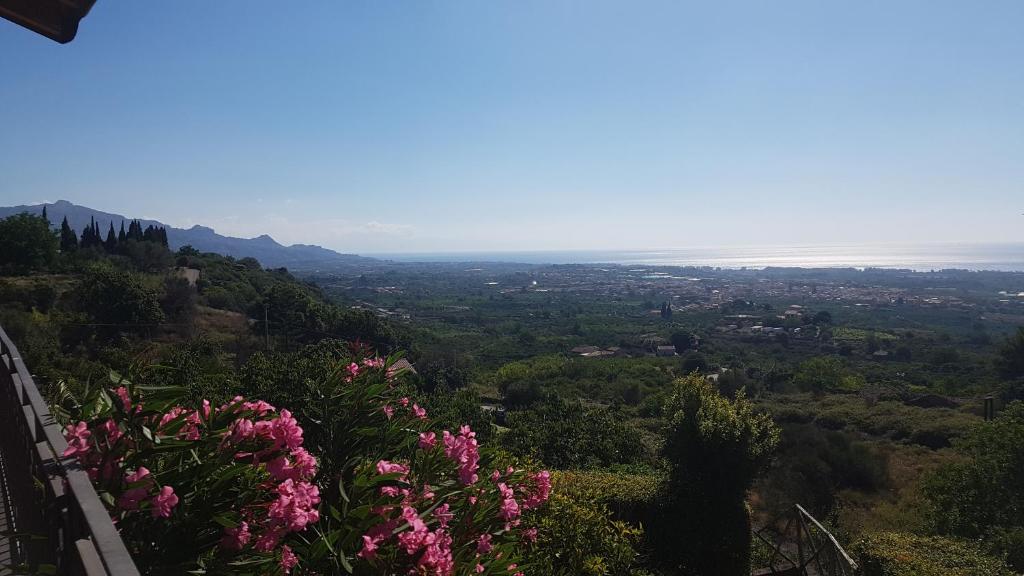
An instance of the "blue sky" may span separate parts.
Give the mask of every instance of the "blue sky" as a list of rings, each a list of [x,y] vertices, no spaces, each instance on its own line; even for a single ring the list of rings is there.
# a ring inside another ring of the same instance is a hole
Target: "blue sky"
[[[185,227],[199,222],[235,236],[270,234],[284,243],[307,242],[355,252],[395,251],[676,248],[695,246],[798,243],[1024,241],[1024,1],[860,1],[487,1],[325,2],[184,1],[156,3],[99,0],[72,44],[61,46],[0,19],[0,204],[60,199]]]

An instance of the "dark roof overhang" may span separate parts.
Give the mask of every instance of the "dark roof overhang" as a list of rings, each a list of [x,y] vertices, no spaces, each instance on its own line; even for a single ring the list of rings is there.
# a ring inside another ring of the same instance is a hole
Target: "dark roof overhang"
[[[0,16],[15,23],[63,44],[69,42],[75,38],[80,20],[86,16],[96,0],[0,0]]]

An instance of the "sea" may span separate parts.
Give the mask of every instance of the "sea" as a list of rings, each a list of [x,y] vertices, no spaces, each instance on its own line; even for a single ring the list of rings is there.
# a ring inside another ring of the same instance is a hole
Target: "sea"
[[[365,254],[369,256],[403,262],[499,262],[533,264],[619,264],[637,266],[693,266],[735,269],[761,269],[771,267],[828,268],[878,268],[926,271],[949,269],[1024,272],[1024,243],[978,244],[935,243],[931,244],[863,244],[750,246],[734,247],[704,247],[652,250],[511,251],[472,251]]]

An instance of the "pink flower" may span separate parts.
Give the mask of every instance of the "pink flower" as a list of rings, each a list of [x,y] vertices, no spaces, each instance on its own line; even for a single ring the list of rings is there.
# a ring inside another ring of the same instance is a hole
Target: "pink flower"
[[[402,407],[408,407],[410,400],[408,397],[404,397],[400,398],[399,403]]]
[[[288,545],[283,545],[282,550],[280,564],[282,571],[286,574],[290,574],[292,568],[294,568],[298,563],[298,559],[291,549]]]
[[[388,419],[390,420],[393,416],[394,412],[394,408],[389,405],[385,405],[382,410],[387,418]]]
[[[138,509],[141,502],[147,498],[149,494],[149,489],[152,484],[152,477],[149,470],[144,467],[139,467],[137,471],[125,476],[125,481],[129,488],[123,492],[119,498],[117,503],[120,508],[128,511]]]
[[[245,441],[253,439],[255,435],[255,430],[253,422],[251,420],[244,418],[239,418],[231,425],[230,442],[233,444],[239,444]]]
[[[80,422],[75,425],[68,424],[65,429],[64,435],[68,442],[68,446],[63,453],[63,457],[77,456],[75,455],[83,456],[89,452],[91,448],[89,441],[91,433],[88,429],[88,425],[84,422]]]
[[[412,412],[413,416],[419,419],[423,420],[427,419],[427,411],[416,404],[413,404],[411,412]]]
[[[315,523],[319,518],[319,514],[316,508],[320,501],[318,487],[307,482],[295,482],[291,479],[287,479],[277,487],[278,498],[270,506],[268,510],[268,516],[279,525],[283,526],[292,531],[302,531],[309,523]]]
[[[224,534],[220,542],[221,547],[230,550],[241,550],[244,546],[248,544],[251,539],[251,534],[249,530],[249,526],[247,522],[243,521],[237,528],[224,528]]]
[[[357,376],[359,373],[360,369],[359,365],[353,362],[347,366],[347,370],[351,378]]]
[[[276,448],[286,447],[291,450],[293,450],[301,446],[303,441],[303,433],[302,428],[298,426],[297,421],[288,410],[281,410],[280,415],[277,419],[273,420],[271,433],[274,440]]]
[[[132,404],[130,396],[128,391],[125,386],[119,386],[115,391],[116,395],[118,396],[121,401],[123,408],[125,412],[130,412]]]
[[[113,419],[109,419],[99,426],[104,433],[104,435],[109,445],[115,444],[123,435],[117,423]]]
[[[491,542],[492,538],[491,534],[483,534],[478,538],[477,543],[477,552],[481,554],[487,554],[494,548]]]
[[[169,423],[178,417],[186,411],[180,407],[172,407],[167,413],[162,416],[158,425],[158,430],[162,429]]]
[[[419,447],[424,450],[428,450],[433,448],[436,446],[437,442],[436,434],[433,432],[425,432],[419,434]]]
[[[449,522],[454,518],[454,514],[449,511],[450,507],[448,502],[437,507],[433,512],[434,518],[438,520],[438,523],[441,528],[447,528]]]
[[[256,541],[253,546],[256,551],[263,552],[268,552],[274,549],[280,540],[286,534],[286,528],[279,526],[271,526],[257,537]]]
[[[546,469],[538,473],[529,475],[529,479],[534,485],[532,490],[523,490],[527,495],[523,501],[523,508],[528,510],[541,505],[549,499],[551,490],[551,485],[550,474]]]
[[[151,499],[151,503],[153,507],[152,513],[153,517],[170,517],[172,510],[179,502],[179,498],[175,495],[172,487],[168,486],[163,486],[158,494]]]
[[[373,559],[376,555],[377,545],[377,541],[369,535],[362,535],[363,545],[362,549],[357,553],[357,557],[368,559]]]
[[[270,412],[274,412],[275,408],[267,402],[260,400],[253,402],[246,402],[243,404],[243,408],[254,412],[259,416],[263,416]]]
[[[477,562],[475,569],[474,569],[477,574],[482,573],[486,570],[484,566],[482,564],[478,563]]]
[[[446,457],[456,462],[459,466],[459,474],[460,480],[465,486],[475,483],[478,479],[476,472],[479,467],[479,457],[477,441],[475,435],[468,426],[462,426],[459,435],[453,435],[447,431],[443,431],[443,441]]]
[[[407,474],[409,470],[408,466],[396,463],[393,463],[386,460],[380,460],[376,465],[377,472],[381,475],[396,473]]]
[[[527,529],[525,531],[524,529],[522,534],[524,539],[529,542],[536,542],[538,534],[538,529],[535,527]]]

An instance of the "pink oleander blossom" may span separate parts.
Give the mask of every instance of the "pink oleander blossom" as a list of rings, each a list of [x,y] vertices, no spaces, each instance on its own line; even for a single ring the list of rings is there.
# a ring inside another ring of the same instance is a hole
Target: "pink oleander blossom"
[[[74,425],[68,424],[65,429],[64,435],[68,442],[68,446],[63,452],[63,457],[77,456],[81,457],[87,454],[91,450],[90,439],[92,434],[89,430],[86,422],[79,422]]]
[[[419,434],[419,439],[418,444],[421,449],[425,450],[429,450],[435,447],[437,443],[436,433],[431,431],[432,432],[424,432]]]
[[[447,431],[443,431],[443,442],[445,449],[445,456],[457,463],[459,467],[458,473],[461,482],[465,485],[474,484],[478,479],[476,472],[479,467],[479,458],[478,446],[475,434],[468,426],[462,426],[458,435],[454,435]]]
[[[291,531],[302,531],[308,524],[315,523],[319,518],[319,514],[316,508],[320,501],[318,486],[305,482],[298,482],[288,479],[281,483],[277,488],[278,498],[268,507],[268,516],[275,524],[285,527]]]
[[[125,482],[129,487],[120,496],[117,501],[118,507],[126,511],[137,510],[142,502],[149,496],[149,491],[152,484],[152,478],[148,469],[144,467],[139,467],[137,471],[131,474],[125,475]]]
[[[282,548],[280,563],[281,568],[284,574],[290,574],[293,568],[298,565],[298,558],[292,551],[292,550],[288,545],[284,545]]]
[[[221,547],[225,549],[237,551],[241,550],[250,542],[252,535],[249,529],[249,524],[244,521],[234,528],[225,528],[220,543]]]
[[[479,537],[477,541],[477,545],[476,549],[479,554],[487,554],[493,549],[492,540],[492,534],[484,534]]]
[[[151,499],[153,518],[162,517],[166,518],[170,517],[173,509],[179,502],[178,496],[174,494],[173,488],[169,486],[163,486],[160,490],[158,494]]]
[[[425,409],[414,403],[411,409],[411,412],[414,417],[423,420],[427,420],[427,412]]]
[[[382,409],[383,412],[388,420],[392,419],[392,418],[394,414],[394,408],[391,406],[386,404]]]

